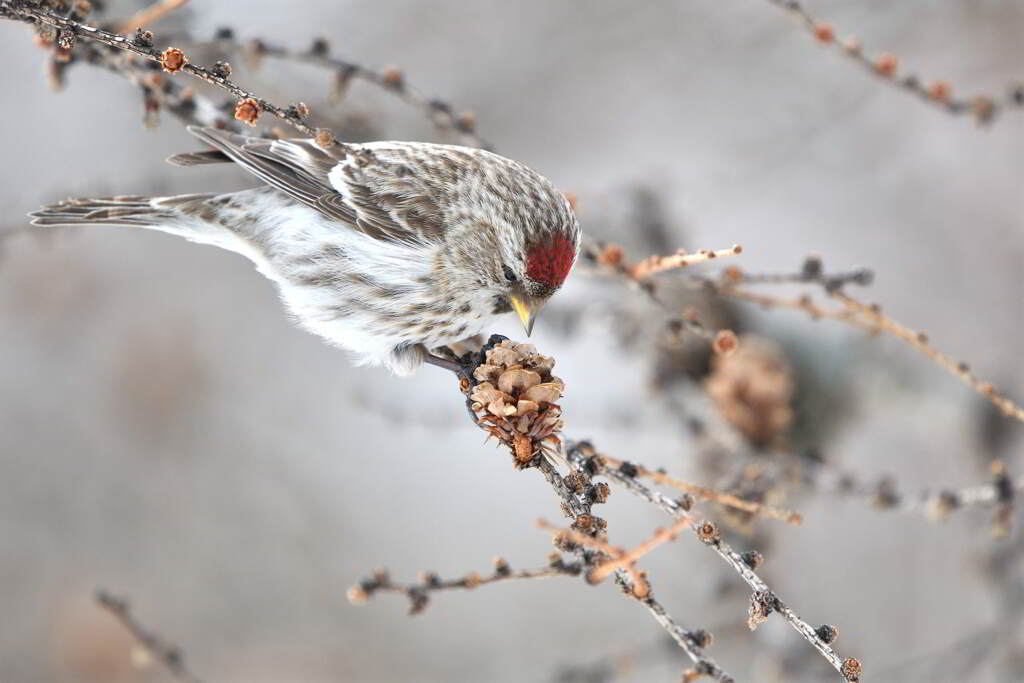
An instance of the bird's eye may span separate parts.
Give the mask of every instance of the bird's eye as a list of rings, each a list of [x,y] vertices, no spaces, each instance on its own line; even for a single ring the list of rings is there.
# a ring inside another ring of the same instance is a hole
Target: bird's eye
[[[505,278],[510,282],[516,282],[517,278],[514,272],[507,266],[503,266],[503,270]]]

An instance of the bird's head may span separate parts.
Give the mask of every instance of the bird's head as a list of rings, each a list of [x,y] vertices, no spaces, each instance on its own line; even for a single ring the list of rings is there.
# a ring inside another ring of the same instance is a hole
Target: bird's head
[[[467,175],[459,189],[458,210],[451,219],[457,226],[451,233],[449,248],[451,256],[473,273],[475,289],[467,294],[495,314],[516,313],[528,336],[541,309],[562,285],[573,267],[579,250],[580,230],[575,211],[566,197],[549,180],[521,164],[481,150],[473,150],[476,172]]]
[[[547,233],[534,240],[525,242],[522,249],[515,250],[502,266],[502,276],[504,281],[501,285],[498,304],[499,308],[508,307],[502,312],[515,311],[527,335],[531,334],[537,315],[549,299],[560,287],[568,275],[576,258],[578,243],[578,231]]]

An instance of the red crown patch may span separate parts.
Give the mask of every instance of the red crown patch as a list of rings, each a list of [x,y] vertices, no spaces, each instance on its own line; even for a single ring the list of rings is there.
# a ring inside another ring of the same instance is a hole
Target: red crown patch
[[[564,237],[556,236],[551,241],[532,246],[527,252],[526,273],[527,277],[549,287],[556,288],[560,286],[567,276],[573,264],[576,249],[574,244]]]

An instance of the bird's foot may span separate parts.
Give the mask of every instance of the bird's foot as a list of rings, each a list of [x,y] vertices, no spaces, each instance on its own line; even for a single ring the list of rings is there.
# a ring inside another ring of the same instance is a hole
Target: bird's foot
[[[469,397],[473,388],[478,383],[473,373],[478,367],[486,362],[486,353],[507,338],[496,334],[491,336],[479,351],[466,353],[461,356],[456,355],[449,347],[442,347],[435,349],[435,353],[427,352],[424,357],[424,362],[453,372],[459,380],[460,390],[466,397],[466,407],[473,422],[479,425],[479,418],[473,408],[473,403]]]
[[[424,362],[453,372],[461,379],[466,378],[471,386],[476,383],[472,375],[475,369],[486,362],[486,353],[495,346],[506,340],[504,336],[495,334],[490,336],[486,344],[481,347],[479,351],[468,352],[460,356],[447,346],[436,348],[431,352],[427,352],[424,358]]]
[[[464,368],[458,359],[435,355],[431,353],[427,353],[424,357],[424,362],[453,372],[461,377],[464,372]]]

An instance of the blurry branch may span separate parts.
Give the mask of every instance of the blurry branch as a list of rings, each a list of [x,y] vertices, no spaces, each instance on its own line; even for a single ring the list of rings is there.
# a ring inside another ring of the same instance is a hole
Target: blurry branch
[[[836,630],[828,625],[814,629],[783,603],[753,571],[762,559],[756,551],[738,554],[723,541],[716,524],[687,515],[693,499],[689,493],[681,500],[673,499],[637,481],[637,466],[627,463],[613,469],[584,441],[556,451],[550,444],[563,427],[560,415],[543,432],[536,432],[537,423],[553,418],[542,417],[545,403],[560,398],[564,384],[550,373],[555,360],[540,354],[533,347],[494,336],[480,352],[462,357],[464,370],[460,384],[476,424],[508,447],[518,468],[538,468],[561,500],[563,513],[573,520],[570,531],[560,531],[554,542],[560,551],[575,553],[590,579],[602,579],[610,569],[628,596],[641,601],[697,665],[687,675],[691,679],[707,674],[719,680],[732,680],[703,654],[703,646],[694,642],[655,599],[647,574],[633,567],[637,554],[608,546],[603,536],[608,523],[592,513],[592,505],[605,502],[610,492],[606,484],[593,484],[592,476],[603,476],[656,506],[688,526],[754,589],[748,621],[752,629],[776,610],[849,681],[859,680],[862,665],[856,659],[841,659],[830,647]],[[563,478],[548,458],[565,459],[571,472]],[[657,543],[670,538],[679,530],[675,528],[655,535]],[[640,552],[654,546],[651,541],[640,546]]]
[[[490,149],[490,145],[475,133],[475,115],[468,111],[456,113],[453,105],[441,99],[424,97],[407,83],[402,71],[393,67],[380,70],[371,69],[351,61],[331,56],[329,42],[322,38],[315,39],[309,49],[304,51],[293,50],[255,37],[244,44],[237,42],[233,29],[221,28],[212,42],[194,45],[243,55],[251,65],[259,66],[265,57],[269,57],[297,63],[314,65],[333,73],[333,80],[329,100],[333,103],[340,102],[353,81],[360,80],[371,83],[397,96],[407,104],[419,110],[441,131],[454,131],[458,133],[463,144]]]
[[[633,476],[650,479],[656,483],[674,488],[701,500],[713,502],[751,514],[778,519],[797,526],[802,522],[802,515],[796,512],[744,499],[737,496],[676,479],[662,472],[649,470],[645,467],[606,456],[602,456],[606,465],[629,473]]]
[[[182,50],[170,46],[162,52],[155,49],[153,34],[139,28],[133,39],[121,34],[159,19],[183,5],[188,0],[167,0],[148,7],[129,19],[118,23],[117,33],[84,23],[84,19],[91,9],[87,3],[78,3],[65,15],[55,12],[42,2],[30,0],[0,0],[0,16],[35,24],[40,45],[54,47],[54,56],[49,68],[53,85],[59,85],[68,66],[77,60],[102,66],[129,79],[143,90],[147,122],[152,122],[159,111],[164,108],[188,123],[234,129],[234,123],[222,115],[224,108],[153,70],[116,56],[120,52],[126,52],[151,62],[151,66],[172,74],[183,71],[231,94],[234,99],[226,108],[235,120],[253,126],[266,111],[327,147],[337,141],[329,129],[308,126],[309,108],[301,102],[282,108],[230,81],[232,68],[227,62],[218,61],[210,69],[191,64]],[[328,42],[318,38],[305,53],[255,39],[244,46],[235,41],[233,30],[226,28],[220,30],[211,46],[221,50],[241,53],[256,65],[264,56],[317,65],[335,73],[332,99],[339,99],[353,79],[365,80],[376,85],[422,111],[440,131],[457,131],[465,144],[487,148],[488,144],[475,133],[475,117],[470,111],[456,114],[452,105],[440,99],[424,97],[406,83],[402,72],[393,68],[378,71],[330,55]]]
[[[992,384],[981,380],[972,374],[967,363],[956,360],[931,346],[927,335],[922,332],[916,332],[885,316],[878,306],[866,305],[842,291],[836,291],[830,295],[841,302],[847,309],[860,315],[879,330],[887,332],[900,339],[926,356],[942,368],[955,376],[990,401],[1005,415],[1024,422],[1024,409],[1009,398],[995,390]]]
[[[806,313],[813,319],[831,319],[843,321],[866,330],[874,329],[870,324],[864,321],[853,312],[847,309],[828,309],[816,304],[809,295],[803,295],[797,298],[789,298],[765,295],[736,287],[730,287],[722,293],[729,297],[758,304],[764,308],[782,308],[802,311]]]
[[[591,264],[601,272],[619,277],[639,289],[652,301],[673,317],[673,323],[679,328],[711,342],[714,350],[719,353],[729,353],[736,349],[736,337],[732,331],[712,329],[701,323],[695,310],[688,310],[679,318],[674,303],[663,301],[658,295],[658,283],[650,276],[669,270],[682,269],[694,264],[742,253],[742,247],[738,244],[728,249],[714,250],[700,250],[692,255],[680,250],[670,256],[651,256],[637,263],[629,261],[622,246],[612,243],[587,244],[581,251],[582,260]]]
[[[915,495],[902,493],[894,480],[886,477],[874,484],[867,484],[857,481],[852,475],[832,472],[830,476],[817,476],[817,485],[842,495],[859,497],[876,509],[922,515],[933,521],[944,521],[953,513],[971,508],[996,507],[991,530],[995,537],[1005,537],[1009,533],[1013,515],[1013,507],[1018,494],[1024,490],[1024,479],[1012,480],[1003,461],[994,461],[991,466],[992,478],[989,483],[959,489],[947,488],[931,491],[923,491]]]
[[[415,614],[427,606],[430,592],[470,588],[506,580],[581,575],[594,584],[612,576],[627,596],[640,602],[695,664],[684,675],[684,682],[705,676],[724,682],[733,679],[704,653],[712,640],[705,630],[685,630],[655,598],[647,573],[636,568],[637,561],[659,545],[671,541],[687,526],[751,587],[747,624],[752,630],[776,611],[848,681],[858,681],[863,667],[857,659],[840,657],[831,647],[838,631],[830,625],[813,627],[785,604],[755,572],[762,560],[758,551],[737,552],[724,542],[716,524],[689,514],[695,497],[751,513],[797,522],[795,513],[684,482],[635,464],[602,457],[585,441],[563,446],[560,400],[565,385],[550,373],[555,362],[526,345],[492,341],[485,351],[468,360],[460,384],[476,424],[511,449],[516,467],[538,469],[560,499],[571,528],[556,530],[555,547],[576,557],[568,563],[559,554],[544,568],[513,571],[504,560],[496,561],[493,575],[471,574],[447,581],[428,573],[418,584],[397,585],[382,571],[349,590],[350,600],[361,603],[380,591],[406,595]],[[144,90],[147,112],[165,108],[185,120],[226,127],[237,124],[220,116],[224,108],[210,103],[156,70],[174,74],[182,71],[234,96],[234,120],[254,126],[265,111],[326,146],[336,142],[330,131],[308,126],[306,105],[277,106],[229,81],[231,67],[222,61],[207,69],[190,63],[184,52],[172,47],[158,51],[149,32],[140,30],[132,38],[84,23],[88,2],[64,5],[65,15],[51,8],[62,5],[31,0],[0,0],[0,16],[34,24],[40,44],[53,48],[52,72],[56,81],[77,56],[125,76]],[[692,278],[720,295],[803,311],[814,317],[830,317],[876,332],[888,332],[910,345],[987,397],[1007,415],[1024,421],[1024,410],[970,374],[966,366],[930,347],[925,334],[910,330],[883,315],[878,307],[865,305],[843,290],[849,284],[869,284],[869,270],[826,276],[819,261],[809,260],[796,275],[749,275],[731,267],[722,282]],[[335,73],[335,94],[340,96],[354,77],[372,82],[424,111],[441,128],[459,131],[470,143],[484,145],[475,134],[472,115],[455,115],[450,105],[421,97],[408,87],[400,70],[373,71],[330,56],[326,41],[316,41],[307,52],[296,52],[258,40],[241,47],[230,30],[221,30],[211,46],[240,51],[255,62],[266,56],[317,65]],[[607,501],[609,485],[592,479],[599,475],[671,515],[675,523],[629,551],[606,543],[606,521],[592,513],[592,506]],[[634,284],[668,310],[670,305],[657,299],[654,275],[741,252],[740,247],[689,254],[682,252],[629,264],[620,246],[605,245],[590,253],[591,260]],[[888,507],[935,510],[938,515],[968,505],[997,504],[997,522],[1007,527],[1017,485],[999,468],[989,486],[926,495],[913,502],[884,491]],[[946,106],[952,112],[973,111],[982,123],[991,120],[997,109],[1024,101],[1024,91],[1016,90],[1006,104],[982,97],[969,102],[950,98],[948,86],[925,89],[915,81],[895,80],[896,59],[884,56],[873,62],[847,43],[846,53],[870,67],[876,74]],[[185,668],[181,652],[135,622],[127,602],[102,592],[96,598],[136,636],[147,652],[183,681],[200,681]],[[828,310],[805,298],[793,300],[775,298],[740,288],[776,282],[820,285],[841,308]],[[714,343],[714,351],[725,355],[736,349],[737,338],[730,330],[710,330],[688,313],[680,324]],[[824,43],[834,44],[831,29],[814,23],[798,3],[768,0],[798,14]],[[127,21],[154,21],[184,2],[168,0]],[[643,478],[684,492],[682,498],[671,498],[638,479]],[[551,462],[563,456],[571,469],[564,477]]]
[[[126,79],[141,90],[143,103],[143,121],[145,126],[152,127],[158,123],[160,113],[165,110],[184,123],[240,131],[242,126],[234,119],[235,103],[229,100],[227,110],[216,104],[208,97],[183,84],[180,80],[171,78],[161,73],[160,65],[152,62],[127,59],[121,51],[97,42],[78,41],[73,51],[54,51],[48,64],[50,86],[56,90],[63,87],[68,69],[76,63],[84,63],[103,68]],[[42,31],[39,40],[44,47],[50,47],[52,35]],[[231,69],[225,62],[214,66],[223,73]]]
[[[604,543],[600,538],[607,526],[606,521],[592,514],[592,505],[606,501],[609,494],[607,484],[593,484],[591,478],[593,471],[589,466],[580,466],[569,460],[572,471],[563,478],[544,454],[539,453],[529,466],[538,468],[561,500],[563,514],[572,519],[571,534],[555,536],[555,547],[564,552],[573,552],[591,572],[604,563],[607,554],[599,550],[596,552],[588,548]],[[703,652],[712,643],[712,635],[703,629],[689,630],[680,625],[655,598],[646,572],[630,567],[614,567],[615,579],[624,594],[643,604],[651,615],[693,662],[694,666],[683,673],[683,683],[705,676],[724,683],[733,683],[734,679]],[[579,536],[595,539],[584,544],[573,540]]]
[[[599,259],[601,263],[636,281],[644,281],[656,274],[669,270],[680,269],[697,263],[742,253],[742,247],[734,244],[731,248],[718,250],[700,250],[696,253],[690,254],[681,249],[669,256],[652,255],[637,263],[631,263],[626,260],[625,252],[620,246],[613,244],[607,244],[601,246]]]
[[[931,346],[927,334],[906,327],[885,315],[877,304],[865,304],[846,292],[843,287],[850,283],[867,286],[872,280],[871,271],[861,270],[835,275],[826,274],[819,258],[809,257],[799,273],[762,275],[748,274],[735,267],[726,270],[723,279],[716,285],[720,294],[758,303],[766,307],[784,307],[802,310],[815,318],[824,317],[843,321],[876,333],[887,332],[917,350],[943,369],[958,378],[997,407],[1005,416],[1024,421],[1024,409],[1010,398],[997,391],[992,384],[981,380],[972,374],[967,363],[956,360]],[[795,307],[791,300],[753,294],[739,287],[740,284],[757,284],[761,283],[800,283],[821,285],[827,295],[841,304],[843,309],[830,311],[816,306],[810,300],[801,298]]]
[[[116,618],[137,640],[146,655],[157,661],[163,666],[178,680],[188,683],[203,683],[202,679],[190,671],[186,665],[184,653],[176,646],[169,643],[137,621],[132,613],[130,604],[127,600],[113,595],[102,589],[96,592],[96,602]]]
[[[687,516],[693,497],[688,492],[681,501],[671,498],[637,481],[638,466],[626,462],[613,469],[588,443],[582,442],[561,447],[562,414],[555,403],[564,391],[564,382],[552,374],[555,360],[538,353],[532,345],[515,343],[495,334],[480,352],[467,354],[459,360],[463,367],[459,384],[476,425],[509,448],[517,468],[539,468],[562,502],[563,514],[573,519],[572,532],[602,540],[607,522],[591,512],[592,505],[605,502],[610,492],[607,485],[591,483],[592,476],[602,475],[681,521],[684,517],[701,541],[714,550],[753,590],[749,623],[752,629],[772,612],[778,612],[849,681],[860,680],[861,663],[855,659],[841,659],[828,645],[834,638],[832,627],[813,628],[782,602],[754,571],[761,559],[758,553],[737,554],[723,541],[715,524]],[[660,604],[653,603],[653,593],[645,573],[637,571],[628,560],[625,567],[615,567],[616,580],[631,597],[641,601],[671,634],[676,626]],[[574,552],[590,576],[610,555],[613,560],[625,557],[625,553],[612,552],[592,542],[583,543],[574,535],[556,537],[556,547],[565,552]],[[708,667],[702,650],[681,634],[673,636],[700,669]],[[573,471],[563,478],[548,459],[565,459]]]
[[[718,554],[753,590],[748,623],[752,630],[773,612],[777,612],[802,636],[848,681],[859,681],[862,665],[854,658],[841,659],[829,645],[835,640],[837,631],[834,627],[823,625],[816,628],[804,621],[771,590],[755,571],[762,561],[761,555],[756,551],[738,553],[723,541],[715,525],[706,521],[698,521],[691,524],[699,539]],[[586,467],[620,485],[633,494],[653,504],[671,516],[678,519],[685,517],[686,510],[680,502],[650,488],[618,469],[610,468],[588,442],[580,442],[569,446],[566,453],[570,462],[580,467]]]
[[[425,573],[421,574],[419,583],[404,585],[393,583],[387,571],[376,571],[370,578],[363,580],[348,590],[347,597],[352,604],[363,604],[376,594],[386,592],[404,594],[410,602],[409,615],[415,615],[424,611],[429,603],[429,593],[457,589],[469,590],[485,585],[510,580],[535,579],[561,575],[574,576],[581,572],[579,565],[563,563],[557,553],[548,567],[523,570],[512,570],[504,558],[497,557],[493,560],[494,570],[490,576],[482,576],[476,572],[454,579],[442,579],[434,573]]]
[[[568,544],[574,544],[595,549],[608,556],[610,559],[597,562],[586,574],[587,582],[593,584],[600,583],[611,574],[618,571],[625,571],[631,579],[633,596],[640,599],[650,595],[650,588],[644,575],[636,569],[635,562],[661,545],[675,540],[682,529],[694,522],[691,517],[680,518],[670,529],[658,529],[651,538],[630,550],[612,546],[600,538],[588,535],[574,529],[562,529],[541,519],[537,521],[538,527],[555,533],[555,546],[559,547]]]
[[[187,56],[177,48],[169,47],[162,51],[154,48],[152,35],[140,30],[133,39],[58,14],[30,0],[0,0],[0,15],[33,24],[45,39],[46,26],[55,30],[55,41],[59,49],[71,52],[77,40],[94,41],[156,63],[167,73],[184,72],[231,94],[238,100],[235,110],[235,118],[253,126],[265,111],[303,133],[314,138],[324,147],[336,143],[330,130],[312,128],[304,122],[309,110],[304,106],[281,107],[229,81],[230,69],[219,68],[210,69],[189,63]]]
[[[560,433],[563,426],[558,402],[564,388],[562,380],[552,374],[555,359],[539,354],[532,345],[516,343],[494,334],[479,352],[466,354],[458,360],[461,367],[459,389],[465,395],[470,414],[475,424],[508,448],[518,469],[538,469],[561,501],[562,513],[572,520],[571,528],[557,534],[553,542],[559,551],[576,555],[575,565],[588,577],[605,577],[610,570],[625,595],[640,602],[695,664],[684,675],[684,680],[707,676],[724,683],[735,680],[703,652],[710,641],[703,630],[691,631],[681,626],[656,599],[646,573],[635,568],[634,563],[638,555],[616,550],[607,545],[604,537],[607,522],[593,513],[593,506],[605,503],[610,493],[608,483],[593,483],[590,470],[576,465],[563,477],[550,460],[563,459]],[[670,537],[673,532],[663,532],[640,548],[649,549]],[[608,561],[625,560],[605,567]]]
[[[1024,490],[1024,478],[1012,478],[1001,460],[992,462],[992,478],[988,483],[959,488],[951,487],[906,494],[891,476],[869,482],[849,471],[807,455],[786,448],[774,449],[769,460],[765,453],[752,450],[749,444],[723,422],[713,425],[700,418],[687,415],[686,405],[669,395],[665,399],[671,412],[685,417],[684,424],[695,447],[709,458],[736,463],[745,472],[755,468],[759,480],[758,489],[766,494],[771,491],[781,491],[792,485],[800,485],[811,493],[836,495],[855,499],[876,510],[897,512],[924,517],[933,522],[942,522],[955,513],[976,509],[996,507],[991,530],[994,536],[1001,537],[1009,532],[1015,504]],[[650,473],[628,463],[640,477],[650,476],[653,481],[671,486],[670,479],[659,472]],[[601,455],[607,466],[621,468],[618,460]]]
[[[919,76],[912,73],[901,75],[899,71],[899,60],[894,54],[886,53],[873,57],[865,53],[858,39],[852,36],[839,40],[831,25],[818,21],[796,0],[766,0],[772,4],[785,10],[795,17],[815,39],[862,66],[871,74],[885,82],[913,93],[926,102],[930,103],[953,115],[971,113],[979,125],[992,123],[997,114],[1005,110],[1021,110],[1024,106],[1024,84],[1016,84],[1008,88],[1006,94],[1001,96],[981,95],[973,97],[955,97],[950,83],[939,79],[926,84]]]
[[[156,22],[177,9],[187,4],[191,0],[162,0],[142,9],[131,17],[123,21],[117,28],[118,33],[126,33],[136,28],[146,26]]]

